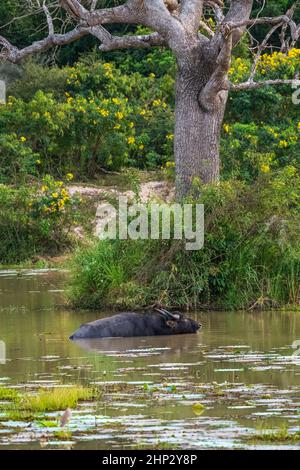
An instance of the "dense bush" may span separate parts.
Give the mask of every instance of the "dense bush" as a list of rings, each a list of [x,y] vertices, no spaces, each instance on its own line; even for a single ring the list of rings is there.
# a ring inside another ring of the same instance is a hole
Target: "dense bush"
[[[9,176],[7,169],[11,160],[13,167],[20,167],[11,172],[11,182],[16,182],[16,172],[21,175],[28,166],[30,173],[61,175],[70,169],[79,178],[96,176],[100,170],[116,170],[128,166],[144,169],[153,169],[168,165],[173,161],[174,93],[174,60],[166,50],[158,68],[160,54],[154,50],[144,61],[140,62],[131,70],[126,61],[118,66],[111,62],[99,62],[93,54],[88,55],[73,67],[57,68],[45,68],[30,62],[24,67],[24,75],[10,86],[11,97],[7,105],[0,108],[0,154],[4,156],[6,170],[2,169],[2,182],[8,182]],[[263,166],[281,167],[290,163],[300,167],[299,134],[297,107],[292,105],[290,86],[278,89],[268,88],[231,94],[226,115],[221,148],[223,166],[222,177],[226,179],[233,176],[249,180],[257,175]],[[270,55],[263,55],[258,64],[258,79],[281,76],[292,77],[300,64],[300,50],[294,49],[287,55],[276,52]],[[246,80],[251,66],[249,59],[235,57],[230,71],[231,79],[235,82]],[[27,155],[16,162],[15,150],[22,144]],[[17,128],[17,137],[7,148]],[[41,161],[38,167],[34,168],[35,160]],[[169,73],[163,63],[170,64]],[[26,142],[19,143],[20,138],[25,138]]]
[[[56,181],[49,176],[44,178],[42,186],[22,186],[16,189],[0,184],[0,264],[15,263],[30,259],[36,255],[53,255],[61,252],[72,244],[70,230],[77,217],[77,209],[78,201],[70,196],[62,181]]]
[[[0,172],[0,184],[5,183],[22,184],[27,182],[31,177],[35,175],[40,162],[38,159],[39,155],[33,152],[31,148],[27,144],[27,139],[23,136],[18,137],[15,133],[10,134],[0,134],[0,157],[1,161]]]
[[[164,164],[172,153],[172,131],[173,121],[170,100],[163,98],[169,88],[168,97],[173,86],[173,79],[166,77],[156,80],[154,73],[146,78],[136,72],[129,75],[123,74],[110,63],[91,62],[87,59],[74,67],[65,69],[64,76],[59,69],[52,69],[49,79],[44,81],[43,90],[36,91],[29,100],[29,77],[33,84],[32,93],[35,89],[36,83],[35,77],[41,67],[30,65],[27,70],[27,79],[23,78],[14,83],[12,90],[16,95],[9,98],[7,105],[0,109],[0,146],[0,152],[5,153],[6,149],[2,141],[6,141],[10,134],[18,130],[17,139],[26,138],[26,149],[30,149],[39,162],[39,174],[49,173],[55,175],[60,175],[71,169],[79,177],[93,177],[103,168],[107,170],[116,170],[126,166],[132,166],[140,168],[155,168]],[[55,75],[65,84],[63,92],[61,86],[53,93],[49,91],[56,82]],[[21,86],[25,80],[25,89]],[[6,160],[11,155],[7,153]]]
[[[70,296],[76,306],[98,308],[112,306],[131,308],[159,304],[173,307],[192,308],[201,307],[244,308],[249,307],[257,300],[262,303],[267,300],[275,305],[283,303],[300,304],[300,238],[299,234],[300,212],[300,177],[294,167],[287,167],[279,172],[261,174],[256,183],[251,185],[235,181],[202,188],[201,202],[205,204],[206,224],[204,249],[195,252],[185,251],[182,241],[108,241],[99,241],[85,251],[80,251],[75,260]]]

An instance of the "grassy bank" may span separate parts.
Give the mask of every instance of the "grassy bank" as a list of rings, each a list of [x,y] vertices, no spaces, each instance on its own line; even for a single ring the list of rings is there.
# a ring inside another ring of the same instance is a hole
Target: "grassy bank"
[[[205,244],[203,249],[198,251],[186,251],[182,241],[115,240],[97,241],[91,246],[78,252],[73,263],[70,296],[73,306],[88,308],[143,308],[155,304],[186,309],[207,308],[238,309],[262,307],[281,307],[285,305],[299,305],[300,291],[300,242],[299,229],[300,179],[293,167],[289,167],[279,172],[263,174],[251,185],[233,180],[219,185],[201,188],[201,198],[197,200],[205,205]]]

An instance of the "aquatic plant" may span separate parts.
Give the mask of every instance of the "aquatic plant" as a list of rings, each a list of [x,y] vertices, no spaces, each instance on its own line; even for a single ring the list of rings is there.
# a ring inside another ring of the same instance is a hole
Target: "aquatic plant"
[[[252,440],[267,441],[274,442],[272,441],[278,442],[293,441],[300,441],[300,431],[296,432],[291,432],[289,431],[287,426],[283,424],[280,428],[272,429],[263,429],[258,433],[251,437]]]
[[[16,400],[18,396],[18,392],[14,389],[8,388],[0,387],[0,400]]]
[[[64,410],[67,408],[76,408],[79,401],[87,401],[94,398],[98,395],[94,389],[80,386],[73,386],[71,387],[65,387],[41,390],[36,394],[27,394],[22,397],[20,404],[20,409],[33,412],[40,412]]]

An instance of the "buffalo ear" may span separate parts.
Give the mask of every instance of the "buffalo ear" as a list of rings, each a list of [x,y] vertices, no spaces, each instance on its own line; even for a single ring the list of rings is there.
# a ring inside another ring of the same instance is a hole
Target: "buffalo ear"
[[[167,320],[169,321],[166,321],[166,325],[173,329],[176,327],[176,321],[171,320]]]

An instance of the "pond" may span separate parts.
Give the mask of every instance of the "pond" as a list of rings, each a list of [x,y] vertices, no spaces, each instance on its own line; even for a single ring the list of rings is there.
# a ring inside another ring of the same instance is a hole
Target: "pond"
[[[0,403],[0,449],[35,449],[46,448],[99,449],[166,448],[187,449],[300,449],[299,431],[300,409],[300,354],[295,341],[300,339],[300,312],[203,312],[192,315],[204,325],[201,332],[195,335],[183,335],[167,337],[120,338],[85,341],[78,343],[71,342],[68,337],[81,323],[111,314],[73,311],[65,307],[64,288],[67,272],[39,270],[35,271],[0,271],[0,336],[2,351],[6,345],[6,359],[0,356],[0,386],[33,393],[42,387],[57,387],[74,384],[91,385],[100,390],[99,399],[82,402],[73,411],[64,437],[54,434],[54,428],[47,425],[47,419],[57,421],[57,430],[62,411],[46,413],[42,420],[24,421],[7,417],[5,400]]]

